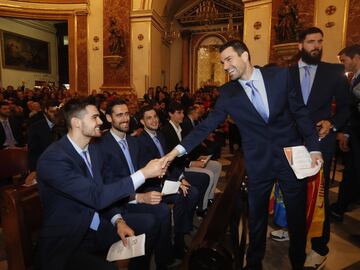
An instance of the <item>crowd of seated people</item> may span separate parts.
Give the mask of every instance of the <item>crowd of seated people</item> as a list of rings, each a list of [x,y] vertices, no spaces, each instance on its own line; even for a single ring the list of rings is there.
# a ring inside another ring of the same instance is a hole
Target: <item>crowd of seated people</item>
[[[98,145],[104,161],[101,173],[104,185],[111,185],[122,179],[132,175],[154,159],[159,159],[169,151],[196,125],[204,118],[216,100],[217,93],[197,91],[192,96],[189,90],[179,87],[174,91],[168,92],[167,88],[157,87],[155,92],[149,88],[142,101],[121,99],[117,93],[92,91],[86,100],[97,107],[101,121],[101,138],[90,143]],[[220,126],[217,131],[209,136],[198,149],[175,162],[168,168],[166,179],[181,182],[179,194],[162,196],[161,189],[163,183],[157,179],[150,180],[136,189],[134,193],[122,199],[112,206],[123,214],[124,220],[132,215],[153,215],[153,219],[159,224],[159,232],[156,240],[150,249],[154,252],[157,269],[164,269],[182,259],[186,252],[184,235],[191,232],[193,217],[195,213],[200,219],[205,216],[213,200],[217,182],[221,171],[221,165],[217,160],[220,156],[221,144],[215,142],[224,142],[224,128]],[[45,87],[32,90],[20,88],[15,90],[11,85],[0,92],[0,148],[27,147],[30,171],[25,181],[30,185],[43,180],[44,174],[37,175],[37,167],[42,155],[51,144],[69,135],[69,120],[69,114],[66,110],[66,104],[79,98],[76,94],[64,89]],[[171,204],[173,209],[174,229],[171,228],[170,209],[167,204]],[[116,139],[125,139],[127,146],[125,151]],[[204,162],[205,155],[212,155],[212,161]],[[135,232],[147,230],[139,227]],[[112,224],[118,224],[112,219]]]

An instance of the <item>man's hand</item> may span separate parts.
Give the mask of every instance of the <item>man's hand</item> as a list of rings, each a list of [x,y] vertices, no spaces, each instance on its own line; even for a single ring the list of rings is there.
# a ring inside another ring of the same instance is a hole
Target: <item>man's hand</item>
[[[323,164],[323,160],[322,155],[321,153],[310,153],[310,155],[312,162],[311,166],[312,168],[316,166],[319,163]]]
[[[36,175],[36,171],[32,171],[26,178],[25,180],[25,184],[23,185],[27,186],[31,186],[37,183],[36,179],[37,173]]]
[[[158,204],[160,203],[162,199],[162,195],[160,192],[154,191],[149,191],[151,192],[141,193],[137,193],[136,196],[136,201],[139,203],[151,204],[152,205]]]
[[[162,158],[160,159],[154,159],[148,162],[148,164],[144,167],[141,170],[145,178],[145,179],[157,177],[162,177],[165,175],[167,168],[167,162]]]
[[[182,190],[184,197],[186,197],[188,193],[188,189],[189,189],[191,185],[189,183],[186,179],[182,179],[181,182],[180,189]]]
[[[320,120],[316,125],[316,126],[318,129],[318,134],[320,139],[322,139],[327,136],[330,131],[333,127],[333,125],[327,120]]]
[[[125,219],[120,218],[118,219],[117,219],[115,223],[117,228],[117,232],[119,236],[123,242],[124,246],[127,246],[127,241],[126,237],[133,236],[134,236],[134,231],[128,226],[124,220]]]
[[[339,132],[336,137],[339,142],[339,146],[340,150],[344,152],[348,152],[350,150],[348,141],[348,137],[344,134],[345,133]]]
[[[162,159],[164,159],[164,165],[166,164],[168,167],[170,163],[177,157],[179,153],[177,149],[175,147],[174,149],[164,156]]]

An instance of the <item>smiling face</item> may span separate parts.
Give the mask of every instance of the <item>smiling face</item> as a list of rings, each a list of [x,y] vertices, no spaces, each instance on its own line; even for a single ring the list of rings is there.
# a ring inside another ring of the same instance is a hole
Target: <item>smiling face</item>
[[[117,105],[113,106],[111,115],[107,114],[106,117],[108,121],[112,124],[112,128],[115,132],[126,133],[129,131],[130,116],[129,111],[127,105],[123,104],[119,105]]]
[[[232,80],[236,80],[242,78],[245,74],[247,69],[248,59],[248,53],[244,52],[240,55],[235,51],[233,47],[228,47],[222,51],[220,56],[221,62],[223,65],[224,70],[228,73],[231,79]]]
[[[101,132],[100,127],[102,123],[99,112],[96,107],[97,106],[91,105],[87,105],[83,114],[82,112],[78,117],[74,117],[74,118],[77,123],[75,124],[79,127],[81,134],[85,137],[91,138],[95,137],[99,137],[101,136]]]
[[[156,131],[159,127],[159,119],[155,110],[150,110],[145,112],[144,111],[144,116],[142,120],[141,118],[141,122],[144,126],[146,128],[151,131]]]

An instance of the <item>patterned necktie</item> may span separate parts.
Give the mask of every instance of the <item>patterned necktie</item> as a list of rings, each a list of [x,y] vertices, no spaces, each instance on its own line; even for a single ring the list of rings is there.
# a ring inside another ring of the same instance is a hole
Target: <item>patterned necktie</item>
[[[309,95],[310,95],[311,85],[310,66],[304,66],[304,76],[301,82],[301,89],[303,97],[304,103],[306,105],[308,101]]]
[[[91,229],[97,231],[100,223],[99,213],[95,212],[92,219],[90,226]],[[86,150],[82,151],[82,156],[84,160],[91,175],[93,176],[92,167],[88,157],[88,152],[89,151]]]
[[[246,85],[251,88],[251,98],[250,98],[252,103],[258,112],[267,124],[268,120],[268,114],[265,108],[265,106],[260,94],[257,88],[254,86],[253,81],[250,81],[246,82]]]
[[[134,168],[129,151],[127,143],[125,139],[122,139],[118,141],[118,142],[122,150],[127,161],[130,172],[132,175],[135,171]]]
[[[162,148],[161,144],[157,136],[155,135],[156,136],[152,137],[154,142],[155,143],[157,148],[159,152],[161,157],[165,156],[164,155],[164,152]]]

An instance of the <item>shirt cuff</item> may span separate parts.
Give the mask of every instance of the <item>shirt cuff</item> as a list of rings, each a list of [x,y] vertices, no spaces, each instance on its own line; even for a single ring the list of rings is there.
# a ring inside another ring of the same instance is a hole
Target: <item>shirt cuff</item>
[[[182,145],[179,144],[174,148],[179,152],[178,157],[180,157],[187,153],[186,150]]]
[[[322,154],[321,151],[311,151],[308,153],[313,154]]]
[[[145,178],[142,172],[140,171],[142,170],[139,170],[137,171],[131,175],[131,177],[134,187],[135,190],[139,188],[143,183],[144,185],[145,179]]]
[[[182,172],[178,179],[178,181],[180,181],[185,178],[184,174]]]
[[[111,218],[111,222],[113,225],[114,227],[115,225],[115,223],[117,219],[122,218],[121,214],[117,214],[115,215]]]
[[[349,138],[350,136],[350,134],[344,133],[344,137]]]

